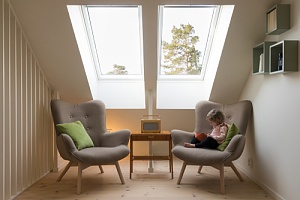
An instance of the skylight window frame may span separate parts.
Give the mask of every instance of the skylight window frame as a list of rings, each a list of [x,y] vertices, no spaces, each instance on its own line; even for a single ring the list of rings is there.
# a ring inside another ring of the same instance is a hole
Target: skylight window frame
[[[82,16],[84,21],[90,48],[95,69],[95,72],[99,81],[104,80],[125,80],[123,81],[130,80],[144,80],[144,59],[143,34],[142,13],[142,6],[140,5],[83,5],[81,6]],[[93,32],[89,14],[88,11],[88,7],[106,7],[121,8],[136,7],[138,10],[139,33],[139,37],[140,39],[139,43],[140,55],[140,65],[141,63],[140,69],[141,73],[139,74],[116,75],[110,74],[102,74],[101,71],[101,60],[99,57],[95,43],[95,40]]]
[[[215,32],[217,23],[219,18],[221,7],[220,5],[159,5],[158,8],[158,47],[157,54],[158,52],[157,58],[158,56],[157,65],[158,68],[157,73],[157,77],[159,81],[165,81],[163,80],[170,81],[203,81],[205,77],[205,74],[209,58]],[[201,74],[197,75],[171,75],[161,74],[162,54],[162,47],[163,15],[163,9],[166,8],[188,8],[190,7],[197,8],[197,7],[201,8],[206,7],[214,7],[213,17],[212,18],[209,30],[208,37],[205,48],[202,69]]]

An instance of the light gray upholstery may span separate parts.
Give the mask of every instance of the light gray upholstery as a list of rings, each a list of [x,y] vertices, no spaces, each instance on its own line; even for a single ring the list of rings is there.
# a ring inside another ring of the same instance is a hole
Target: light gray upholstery
[[[75,105],[62,100],[51,100],[51,109],[54,122],[54,125],[59,124],[73,122],[79,120],[83,125],[94,143],[94,147],[87,148],[80,150],[77,149],[73,141],[69,135],[61,133],[56,128],[56,139],[58,151],[63,159],[70,161],[58,179],[58,181],[61,179],[71,166],[78,166],[78,178],[77,193],[81,194],[81,182],[82,170],[92,165],[98,165],[101,172],[103,172],[102,165],[112,164],[116,166],[119,175],[123,185],[125,183],[120,169],[118,161],[126,157],[130,151],[128,147],[127,147],[130,135],[130,130],[121,130],[113,132],[107,132],[106,127],[106,112],[104,103],[98,100],[94,100],[80,104]]]
[[[201,101],[196,105],[195,109],[196,119],[195,132],[201,132],[208,133],[212,131],[212,128],[206,119],[207,113],[212,109],[218,109],[222,111],[225,115],[225,122],[229,124],[234,123],[239,129],[239,134],[233,137],[226,149],[223,151],[209,149],[199,148],[187,148],[183,146],[185,142],[190,142],[194,134],[193,132],[189,132],[180,130],[172,130],[171,132],[174,145],[172,152],[176,157],[184,161],[183,164],[180,175],[176,184],[180,184],[184,171],[187,165],[200,165],[198,172],[200,173],[202,166],[211,166],[216,168],[220,170],[220,185],[221,193],[224,194],[225,193],[224,182],[224,166],[230,166],[234,171],[242,182],[243,180],[241,176],[235,167],[232,162],[233,161],[239,158],[243,151],[246,141],[245,136],[248,122],[252,112],[252,103],[247,100],[234,104],[226,105],[213,102],[209,101]]]

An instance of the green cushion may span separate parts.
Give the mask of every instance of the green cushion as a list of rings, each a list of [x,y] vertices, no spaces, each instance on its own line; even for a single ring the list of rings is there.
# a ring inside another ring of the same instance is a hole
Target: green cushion
[[[230,141],[234,136],[238,134],[239,130],[234,123],[229,127],[229,128],[227,132],[226,138],[225,141],[218,146],[217,149],[221,151],[224,151],[225,149],[228,145]]]
[[[80,121],[76,121],[74,122],[61,124],[57,124],[56,127],[58,128],[59,132],[67,134],[71,137],[75,144],[78,150],[84,149],[85,148],[92,147],[94,146],[93,142]]]

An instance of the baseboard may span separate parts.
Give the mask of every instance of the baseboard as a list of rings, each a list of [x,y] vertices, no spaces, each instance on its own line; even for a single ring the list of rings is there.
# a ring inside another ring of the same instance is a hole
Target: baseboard
[[[244,174],[254,182],[261,187],[269,194],[277,200],[286,200],[275,191],[270,188],[262,182],[259,180],[254,176],[246,169],[239,164],[235,162],[234,164],[238,170],[242,172]]]

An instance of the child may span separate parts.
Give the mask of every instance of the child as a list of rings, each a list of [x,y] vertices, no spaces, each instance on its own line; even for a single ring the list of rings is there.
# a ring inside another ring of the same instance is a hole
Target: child
[[[185,143],[184,146],[190,148],[204,148],[215,149],[225,140],[228,129],[228,125],[225,122],[225,118],[224,114],[220,111],[215,109],[212,109],[207,115],[206,119],[207,119],[210,124],[213,128],[212,132],[207,134],[207,137],[201,141],[197,140],[194,134],[192,141],[190,142],[192,143]]]

